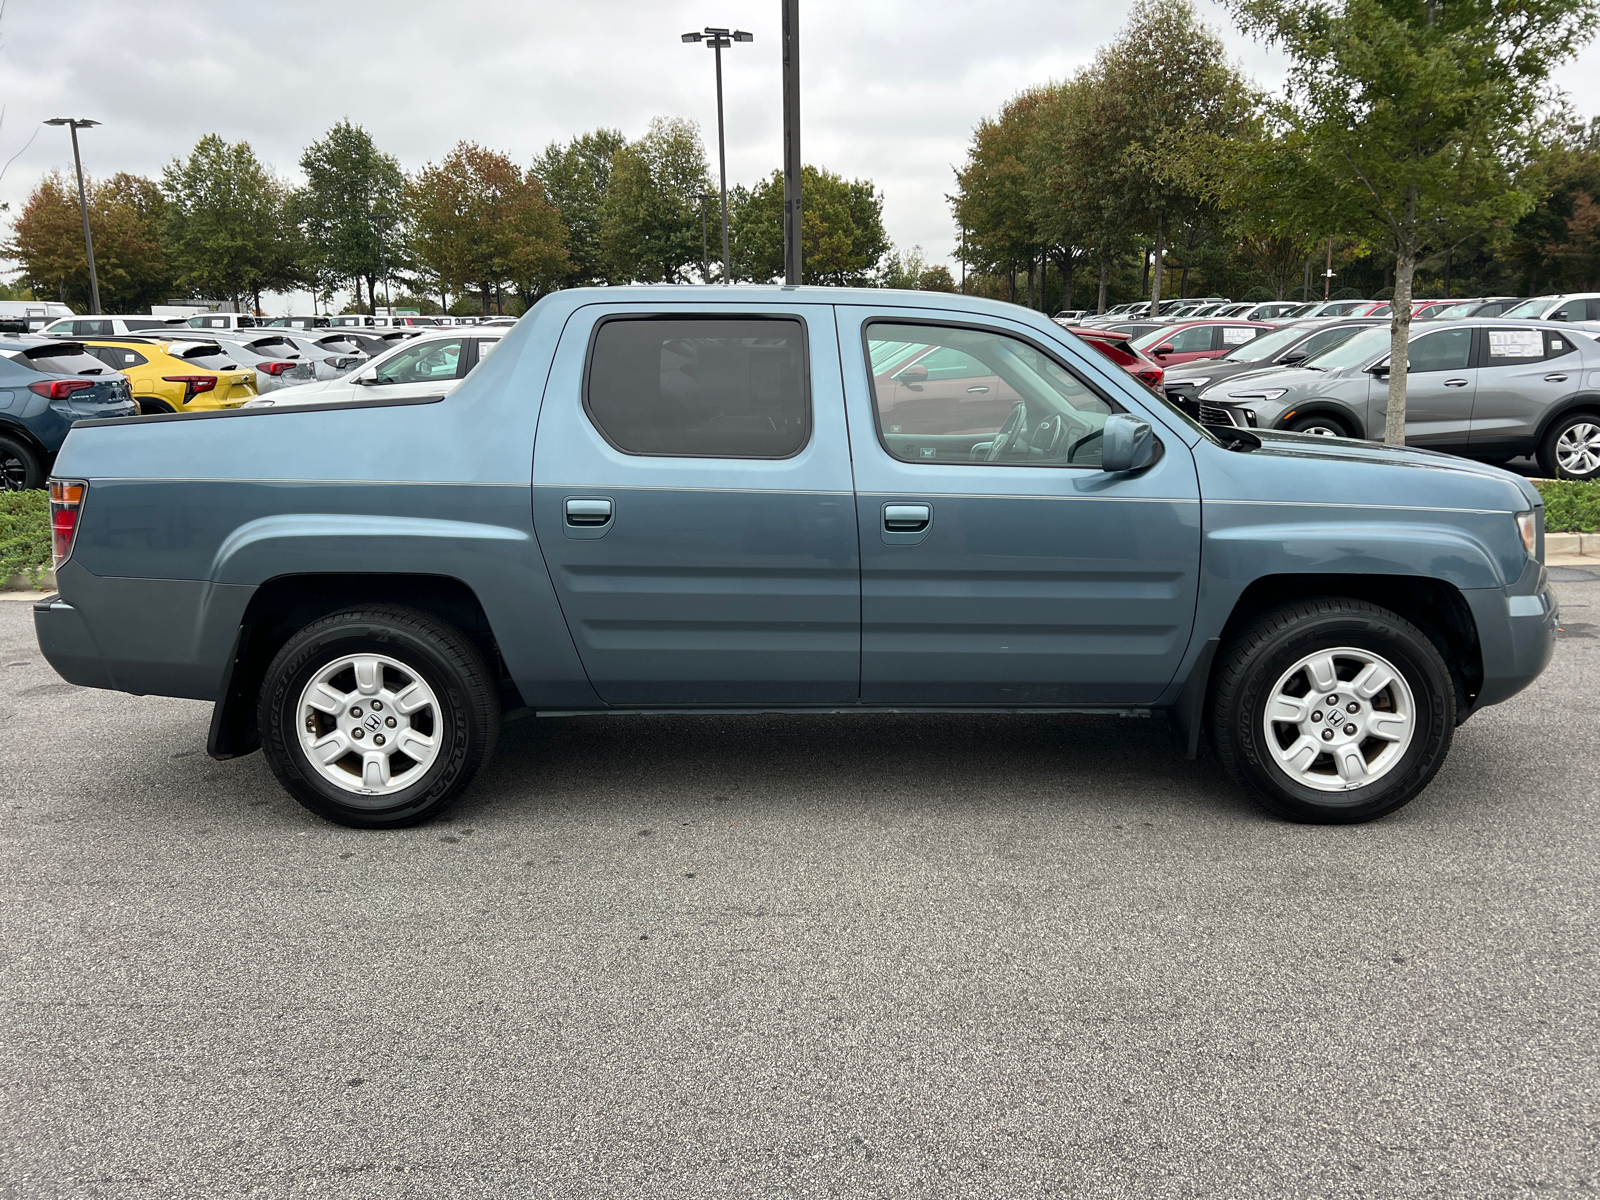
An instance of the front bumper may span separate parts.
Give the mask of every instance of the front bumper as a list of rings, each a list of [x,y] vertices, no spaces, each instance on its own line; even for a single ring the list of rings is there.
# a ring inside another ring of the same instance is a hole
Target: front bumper
[[[1543,564],[1531,561],[1521,580],[1504,589],[1470,589],[1462,591],[1477,625],[1484,672],[1482,686],[1471,711],[1504,701],[1524,689],[1542,673],[1553,657],[1559,619],[1559,606]]]

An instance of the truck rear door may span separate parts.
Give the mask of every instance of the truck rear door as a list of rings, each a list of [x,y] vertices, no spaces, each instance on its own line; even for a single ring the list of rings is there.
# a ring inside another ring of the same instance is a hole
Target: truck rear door
[[[578,309],[562,332],[541,410],[532,474],[535,529],[572,636],[595,691],[610,705],[853,705],[859,697],[860,583],[853,485],[836,339],[830,306],[598,305]]]

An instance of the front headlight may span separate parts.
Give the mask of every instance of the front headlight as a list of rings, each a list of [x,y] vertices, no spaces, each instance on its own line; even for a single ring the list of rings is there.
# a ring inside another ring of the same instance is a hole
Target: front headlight
[[[1515,518],[1522,541],[1529,556],[1534,556],[1536,552],[1537,540],[1537,513],[1531,510],[1526,512],[1516,514]]]
[[[1233,399],[1275,400],[1285,395],[1288,389],[1284,388],[1278,388],[1244,392],[1232,392],[1227,394]]]

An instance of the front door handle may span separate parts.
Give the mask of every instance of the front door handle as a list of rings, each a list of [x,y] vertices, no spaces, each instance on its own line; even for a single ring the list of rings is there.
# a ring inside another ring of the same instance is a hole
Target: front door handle
[[[1468,385],[1469,381],[1465,379],[1450,379],[1444,381],[1444,386],[1449,387],[1463,387]]]
[[[931,521],[931,506],[926,504],[890,504],[883,507],[883,526],[885,531],[900,533],[916,533],[927,529]]]
[[[612,501],[607,498],[568,498],[565,503],[565,515],[567,525],[575,527],[597,527],[606,525],[611,521],[613,510]]]
[[[987,394],[990,389],[986,386],[974,386],[966,388],[967,394]]]
[[[1567,374],[1556,373],[1554,374],[1549,374],[1544,377],[1545,381],[1555,383],[1566,382],[1568,378]]]

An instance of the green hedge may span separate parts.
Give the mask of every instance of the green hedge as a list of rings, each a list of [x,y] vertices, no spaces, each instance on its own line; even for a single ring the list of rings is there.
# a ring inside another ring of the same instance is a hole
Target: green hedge
[[[1545,529],[1550,532],[1600,532],[1600,481],[1539,480],[1534,483],[1545,501]]]
[[[15,575],[24,574],[35,587],[51,564],[52,548],[49,521],[48,493],[41,489],[28,491],[0,491],[0,587]]]

